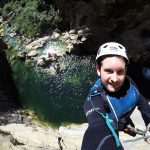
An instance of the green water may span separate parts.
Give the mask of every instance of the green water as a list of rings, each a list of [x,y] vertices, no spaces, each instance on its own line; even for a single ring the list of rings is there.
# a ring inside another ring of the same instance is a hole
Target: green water
[[[20,61],[16,61],[12,63],[13,75],[20,93],[20,97],[23,104],[25,108],[29,108],[35,111],[38,116],[44,120],[49,122],[55,125],[58,125],[64,123],[81,123],[85,121],[85,116],[83,110],[83,105],[86,98],[88,92],[96,77],[95,72],[95,68],[94,63],[91,57],[83,58],[72,56],[68,56],[67,58],[63,58],[59,60],[60,66],[62,70],[59,74],[55,75],[51,75],[47,73],[43,73],[40,69],[36,68],[34,64],[26,65]]]
[[[61,124],[68,123],[81,123],[86,121],[85,116],[83,110],[83,105],[87,95],[90,88],[94,82],[96,77],[95,65],[92,57],[85,57],[69,56],[63,57],[58,60],[61,70],[58,74],[54,75],[50,75],[49,73],[43,71],[34,64],[34,62],[31,62],[28,64],[25,63],[16,59],[15,56],[19,48],[20,52],[23,48],[19,37],[10,38],[9,34],[4,38],[7,44],[8,42],[10,48],[9,53],[9,59],[13,74],[14,79],[17,87],[19,91],[21,102],[25,108],[33,110],[41,119],[57,126]],[[56,52],[61,54],[65,54],[66,45],[60,41],[53,40],[46,43],[43,48],[39,48],[38,51],[41,55],[46,54],[49,52]]]
[[[43,46],[44,47],[41,47],[37,49],[38,53],[44,55],[48,53],[48,52],[53,53],[57,53],[57,55],[61,55],[61,56],[65,54],[67,50],[67,45],[61,41],[59,40],[53,39],[55,40],[50,40],[46,42]]]

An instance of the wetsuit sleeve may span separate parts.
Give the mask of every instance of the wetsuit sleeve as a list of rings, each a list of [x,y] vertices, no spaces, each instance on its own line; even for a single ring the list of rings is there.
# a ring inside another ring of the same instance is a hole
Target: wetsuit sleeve
[[[150,102],[147,101],[149,100],[146,100],[143,96],[139,91],[139,90],[136,85],[134,81],[128,76],[128,77],[137,90],[139,94],[139,101],[137,105],[137,106],[141,113],[143,119],[146,126],[150,123]]]
[[[86,101],[84,106],[84,110],[88,121],[88,125],[89,125],[86,131],[85,132],[83,139],[82,144],[81,150],[123,150],[123,148],[121,145],[118,149],[117,147],[113,136],[110,131],[105,122],[105,120],[100,114],[95,111],[90,101]],[[101,96],[94,96],[96,97],[92,98],[93,106],[94,104],[95,109],[104,114],[106,113],[103,105],[101,102]]]
[[[146,100],[141,94],[140,96],[138,106],[139,111],[140,109],[141,114],[146,126],[150,123],[150,102],[147,101],[149,100]]]

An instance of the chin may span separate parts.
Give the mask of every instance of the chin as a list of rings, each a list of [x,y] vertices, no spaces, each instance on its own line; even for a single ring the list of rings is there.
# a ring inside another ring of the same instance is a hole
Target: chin
[[[119,90],[119,88],[115,88],[111,87],[112,88],[108,88],[107,90],[112,93],[118,92]]]
[[[112,93],[118,92],[115,90],[107,90]]]

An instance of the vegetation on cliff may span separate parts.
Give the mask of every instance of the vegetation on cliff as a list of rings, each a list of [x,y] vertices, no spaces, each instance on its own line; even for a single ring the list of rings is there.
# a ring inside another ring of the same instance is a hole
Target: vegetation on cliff
[[[61,17],[59,15],[59,11],[55,9],[54,8],[51,4],[45,3],[45,1],[35,0],[24,0],[20,1],[16,0],[15,1],[9,2],[5,4],[3,8],[0,9],[0,13],[8,26],[11,26],[15,28],[15,30],[21,34],[22,34],[28,38],[32,38],[36,36],[36,37],[42,35],[47,32],[49,32],[58,27],[61,21]]]

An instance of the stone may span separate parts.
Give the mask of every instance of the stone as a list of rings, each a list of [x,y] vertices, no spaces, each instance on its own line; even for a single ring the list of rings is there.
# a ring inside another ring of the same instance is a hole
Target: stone
[[[75,32],[75,29],[73,29],[69,31],[69,34],[75,34],[76,30]]]
[[[60,34],[56,32],[52,32],[54,33],[52,34],[51,39],[57,39],[60,35]]]
[[[47,150],[50,149],[59,149],[58,140],[59,135],[54,129],[50,128],[45,128],[38,126],[29,126],[25,124],[11,124],[4,126],[0,126],[0,137],[5,135],[5,136],[7,140],[2,140],[1,143],[3,145],[12,145],[12,146],[17,148],[21,150],[22,147],[27,148],[27,150],[32,150],[36,149],[41,148],[41,150],[43,150],[47,148]],[[2,149],[2,146],[1,149],[2,150],[10,150],[5,147],[5,149]],[[13,142],[11,141],[15,141],[15,143]],[[5,144],[6,143],[8,144]]]
[[[44,67],[46,64],[44,60],[45,59],[38,59],[37,63],[37,67],[38,66]]]
[[[36,49],[44,46],[42,45],[51,38],[49,37],[51,36],[46,36],[42,38],[39,38],[36,40],[32,42],[26,46],[26,49]]]
[[[39,53],[35,50],[30,51],[27,55],[27,57],[36,57],[38,54]]]
[[[68,39],[69,39],[69,33],[67,32],[65,32],[61,38],[65,41]]]
[[[78,34],[81,35],[85,32],[81,29],[79,31],[78,29]]]
[[[17,56],[19,59],[24,60],[26,59],[26,55],[27,53],[23,51],[22,51],[18,53]]]
[[[49,126],[44,126],[37,123],[21,123],[23,124],[17,123],[10,123],[12,124],[2,125],[0,127],[0,140],[1,150],[10,150],[10,146],[12,150],[61,150],[59,149],[66,150],[80,150],[84,134],[88,126],[88,125],[89,124],[85,123],[79,125],[75,124],[73,124],[66,126],[60,126],[59,129],[54,129]],[[122,132],[120,132],[120,138],[121,142],[126,150],[141,150],[139,149],[149,150],[149,146],[148,145],[144,140],[140,140],[135,142],[129,143],[125,143],[126,140],[133,139],[141,136],[138,135],[134,138]],[[145,128],[144,123],[140,114],[137,108],[131,116],[132,119],[135,124],[136,128],[140,129],[145,130]]]
[[[71,34],[70,37],[71,40],[77,40],[78,36],[79,35],[73,34]]]

